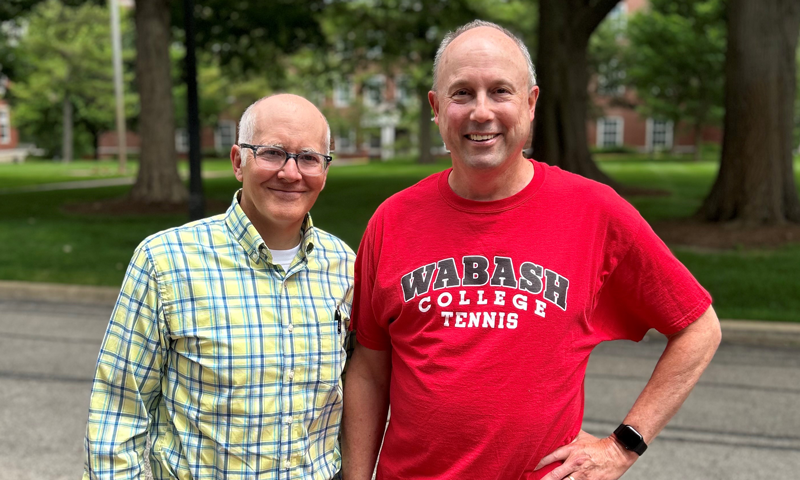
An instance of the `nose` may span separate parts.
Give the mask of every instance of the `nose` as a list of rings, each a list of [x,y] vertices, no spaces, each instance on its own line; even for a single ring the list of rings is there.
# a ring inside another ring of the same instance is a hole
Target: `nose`
[[[283,166],[278,172],[278,178],[285,181],[290,182],[294,182],[299,181],[302,177],[298,169],[297,160],[295,156],[290,156],[286,161]]]
[[[493,120],[494,114],[491,108],[490,101],[485,92],[478,92],[475,98],[475,105],[470,115],[470,120],[477,123],[485,123]]]

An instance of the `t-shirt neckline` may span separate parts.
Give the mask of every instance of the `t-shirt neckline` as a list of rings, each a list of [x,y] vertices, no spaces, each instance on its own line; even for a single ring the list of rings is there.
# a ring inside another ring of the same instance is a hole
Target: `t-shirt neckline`
[[[440,173],[438,181],[438,189],[441,196],[446,203],[457,210],[473,213],[495,213],[512,209],[517,207],[524,203],[533,197],[545,180],[546,170],[539,162],[531,160],[534,170],[534,174],[532,180],[519,192],[509,197],[497,200],[487,201],[477,201],[464,198],[456,194],[449,185],[448,180],[453,168],[448,169]]]

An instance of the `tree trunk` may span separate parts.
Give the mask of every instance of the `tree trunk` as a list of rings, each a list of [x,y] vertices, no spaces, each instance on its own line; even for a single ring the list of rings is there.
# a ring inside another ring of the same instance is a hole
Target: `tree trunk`
[[[417,95],[418,97],[420,110],[419,115],[419,136],[418,140],[419,150],[419,163],[424,164],[434,163],[434,158],[431,152],[431,127],[430,123],[431,113],[431,109],[428,98],[428,91],[425,87],[424,89],[418,89]]]
[[[69,163],[73,160],[73,106],[67,93],[63,101],[62,116],[62,162]]]
[[[800,4],[795,0],[731,0],[728,12],[728,47],[726,59],[725,117],[721,164],[716,182],[698,213],[701,218],[710,221],[736,221],[746,224],[780,224],[789,221],[800,222],[800,207],[794,178],[792,156],[792,136],[796,78],[796,51],[800,26]]]
[[[188,193],[178,174],[175,144],[174,108],[172,94],[171,64],[169,55],[170,39],[170,14],[168,0],[137,0],[135,8],[136,42],[137,53],[136,68],[141,109],[139,119],[141,144],[139,169],[137,179],[130,192],[130,199],[144,203],[176,203],[186,201]]]
[[[590,5],[584,0],[539,0],[539,38],[537,59],[538,83],[541,89],[534,122],[533,157],[538,160],[607,184],[617,188],[618,184],[600,170],[594,162],[588,147],[586,129],[588,93],[588,74],[587,53],[589,38],[607,13],[617,4],[619,0],[599,0]]]

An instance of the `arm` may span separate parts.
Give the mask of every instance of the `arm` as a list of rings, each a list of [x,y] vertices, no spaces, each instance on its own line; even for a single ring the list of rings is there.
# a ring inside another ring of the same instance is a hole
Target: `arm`
[[[719,322],[713,308],[709,308],[700,318],[681,331],[669,336],[667,345],[650,379],[623,422],[631,425],[641,433],[646,443],[650,444],[678,410],[688,396],[715,353],[721,338]],[[556,461],[564,462],[547,475],[544,480],[560,480],[571,475],[575,480],[616,479],[623,475],[638,458],[636,453],[628,451],[611,436],[599,440],[582,430],[574,442],[558,449],[543,458],[537,469]]]
[[[86,453],[83,479],[131,479],[144,477],[144,452],[150,424],[149,412],[159,398],[163,347],[158,318],[161,313],[158,297],[158,289],[151,263],[140,247],[131,261],[101,347],[92,388],[85,442]]]
[[[389,389],[391,373],[391,350],[382,351],[372,350],[360,345],[356,340],[353,355],[348,364],[348,376],[345,385],[344,402],[342,459],[343,463],[343,477],[347,480],[371,480],[378,455],[385,428],[389,404]]]

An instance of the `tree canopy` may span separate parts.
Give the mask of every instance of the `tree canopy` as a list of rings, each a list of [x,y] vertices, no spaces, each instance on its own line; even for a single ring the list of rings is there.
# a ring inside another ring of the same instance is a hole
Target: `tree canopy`
[[[640,109],[643,115],[671,120],[676,125],[682,121],[693,126],[695,134],[695,153],[700,154],[700,132],[704,126],[718,124],[722,118],[726,32],[724,16],[724,3],[720,0],[651,0],[650,10],[633,15],[627,26],[627,78],[630,85],[636,88],[637,96],[642,103]]]
[[[71,126],[63,124],[64,104],[68,102],[72,110],[72,119],[79,144],[79,151],[94,147],[96,153],[97,139],[100,132],[114,127],[114,98],[109,16],[107,9],[87,3],[72,8],[55,0],[49,0],[35,6],[23,25],[22,32],[15,50],[15,69],[13,94],[17,126],[40,146],[52,152],[63,143],[58,133]],[[126,99],[127,113],[131,116],[135,114],[135,94],[128,93]],[[133,54],[129,47],[125,54],[129,60]]]

